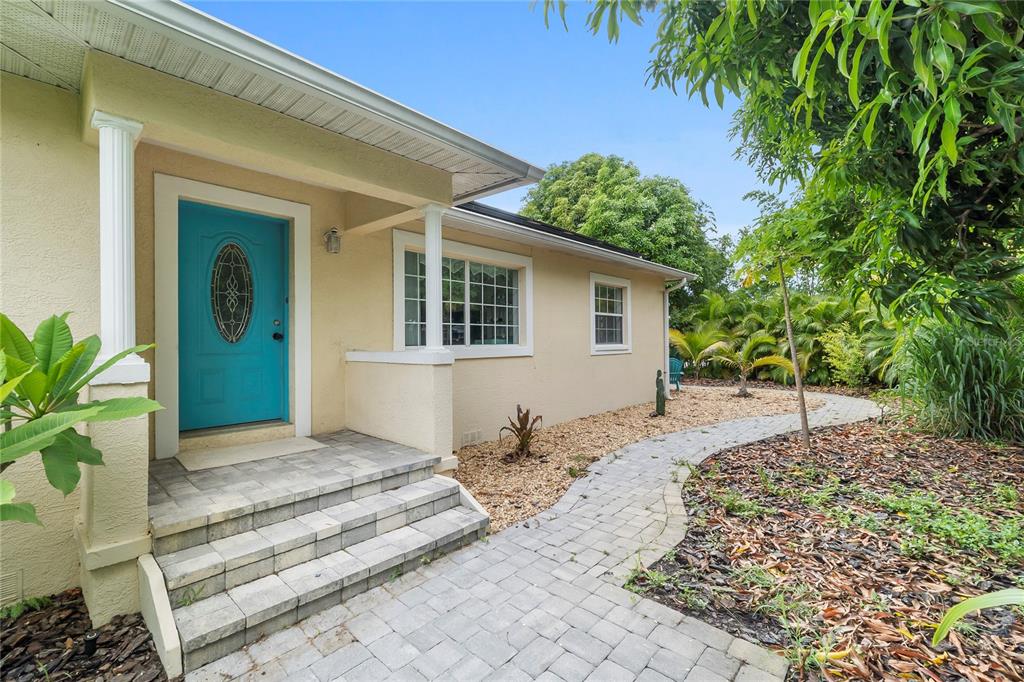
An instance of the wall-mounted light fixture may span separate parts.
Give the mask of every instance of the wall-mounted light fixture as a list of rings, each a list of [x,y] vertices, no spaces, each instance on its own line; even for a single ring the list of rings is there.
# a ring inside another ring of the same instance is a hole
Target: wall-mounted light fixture
[[[340,253],[341,247],[341,233],[338,227],[332,227],[323,234],[323,238],[326,250],[329,253],[335,254]]]

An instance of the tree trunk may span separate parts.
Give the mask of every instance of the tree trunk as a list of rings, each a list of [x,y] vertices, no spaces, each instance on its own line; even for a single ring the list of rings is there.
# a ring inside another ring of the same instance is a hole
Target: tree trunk
[[[789,298],[782,260],[780,258],[778,262],[780,277],[780,281],[784,307],[787,334],[793,366],[794,376],[798,399],[804,448],[811,450],[809,427],[800,368],[793,330]]]
[[[740,373],[740,385],[737,396],[741,397],[746,397],[750,394],[747,389],[747,375]]]

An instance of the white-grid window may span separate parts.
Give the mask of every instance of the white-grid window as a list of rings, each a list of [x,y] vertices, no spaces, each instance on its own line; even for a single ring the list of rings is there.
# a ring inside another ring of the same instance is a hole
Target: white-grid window
[[[424,254],[406,250],[404,257],[404,337],[406,346],[421,346],[426,344],[426,278]],[[442,291],[443,341],[445,345],[463,344],[465,337],[465,261],[444,257],[442,261]]]
[[[622,344],[624,336],[624,288],[602,284],[596,284],[594,294],[595,316],[595,340],[597,345]]]
[[[442,321],[443,343],[461,357],[489,357],[533,354],[528,332],[532,260],[528,257],[445,241],[442,262]],[[422,236],[395,230],[396,285],[401,281],[401,288],[396,287],[396,313],[400,314],[400,327],[396,324],[396,350],[425,346],[426,340],[426,275]]]
[[[591,326],[591,354],[625,353],[631,351],[630,295],[630,281],[620,278],[591,273],[590,282]]]

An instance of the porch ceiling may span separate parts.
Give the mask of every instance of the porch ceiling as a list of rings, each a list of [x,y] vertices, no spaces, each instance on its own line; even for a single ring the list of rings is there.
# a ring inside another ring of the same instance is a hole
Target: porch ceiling
[[[143,0],[3,0],[0,4],[0,70],[77,92],[80,88],[86,54],[90,50],[101,51],[266,108],[332,132],[451,173],[455,203],[539,180],[543,171],[407,107],[179,2]]]

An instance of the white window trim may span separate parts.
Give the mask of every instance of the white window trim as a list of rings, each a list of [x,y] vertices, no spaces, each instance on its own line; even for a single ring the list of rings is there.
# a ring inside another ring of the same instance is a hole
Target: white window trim
[[[455,359],[476,358],[523,357],[533,356],[533,263],[531,257],[443,239],[442,246],[442,256],[514,268],[522,270],[520,295],[519,328],[520,344],[462,346],[446,346],[454,355]],[[406,347],[405,342],[404,313],[404,255],[407,250],[423,252],[425,248],[425,236],[421,234],[395,229],[393,233],[393,295],[394,351],[420,352],[421,347]]]
[[[632,352],[632,338],[631,315],[632,310],[631,293],[631,281],[627,279],[591,272],[590,276],[589,297],[590,314],[589,318],[591,355],[602,355],[627,354]],[[623,303],[623,344],[597,344],[596,339],[596,288],[598,284],[624,288]]]

